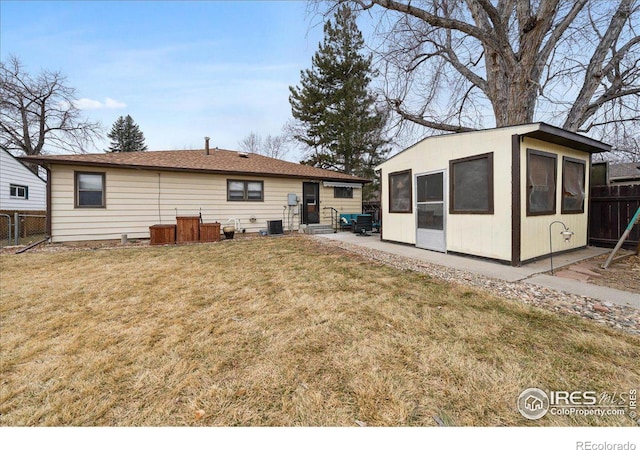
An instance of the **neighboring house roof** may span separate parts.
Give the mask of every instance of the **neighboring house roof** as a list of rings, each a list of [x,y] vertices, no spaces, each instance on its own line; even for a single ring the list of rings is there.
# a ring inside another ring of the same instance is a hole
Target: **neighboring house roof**
[[[367,183],[371,181],[367,179],[305,165],[272,158],[252,153],[246,153],[217,149],[211,149],[208,155],[202,150],[152,151],[63,155],[46,155],[21,157],[25,161],[32,161],[43,164],[57,164],[159,170],[242,175],[268,176],[294,178],[345,181]]]
[[[609,180],[613,181],[634,180],[640,180],[640,161],[635,163],[608,163],[608,174]]]
[[[387,161],[404,152],[427,140],[436,139],[445,139],[463,134],[478,134],[479,138],[482,134],[491,133],[498,130],[512,129],[513,134],[523,137],[528,137],[545,141],[590,153],[594,153],[607,152],[611,150],[611,145],[602,142],[585,136],[550,125],[543,122],[510,126],[459,133],[450,133],[426,137],[414,144],[389,158]]]

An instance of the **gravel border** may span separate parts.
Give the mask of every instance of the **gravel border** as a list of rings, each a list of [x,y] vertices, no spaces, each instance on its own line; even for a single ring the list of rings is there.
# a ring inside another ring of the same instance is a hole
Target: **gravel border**
[[[636,335],[640,335],[640,310],[607,302],[603,303],[593,298],[563,292],[522,282],[508,282],[475,274],[461,270],[442,266],[411,258],[405,257],[344,242],[313,236],[314,240],[327,247],[337,247],[342,249],[402,270],[408,270],[426,274],[437,279],[466,286],[473,286],[490,292],[500,297],[516,301],[562,314],[577,315],[618,330],[624,331]]]

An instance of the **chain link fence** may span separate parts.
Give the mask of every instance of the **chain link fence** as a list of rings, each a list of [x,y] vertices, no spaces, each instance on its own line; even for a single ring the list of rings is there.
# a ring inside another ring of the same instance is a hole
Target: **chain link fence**
[[[3,212],[0,215],[0,247],[19,245],[26,245],[46,238],[47,226],[46,215],[37,211],[27,212]]]

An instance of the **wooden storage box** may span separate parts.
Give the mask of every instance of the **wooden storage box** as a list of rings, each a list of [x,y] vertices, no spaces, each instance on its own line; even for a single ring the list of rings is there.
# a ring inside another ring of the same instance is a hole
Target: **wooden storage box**
[[[182,243],[199,242],[199,232],[200,220],[199,216],[183,216],[181,217],[176,217],[177,226],[176,239],[176,243]]]
[[[200,242],[215,242],[219,241],[221,237],[220,234],[220,223],[217,222],[213,223],[204,223],[200,224]]]
[[[155,245],[174,244],[176,240],[176,225],[163,225],[159,224],[157,225],[150,226],[150,244]]]

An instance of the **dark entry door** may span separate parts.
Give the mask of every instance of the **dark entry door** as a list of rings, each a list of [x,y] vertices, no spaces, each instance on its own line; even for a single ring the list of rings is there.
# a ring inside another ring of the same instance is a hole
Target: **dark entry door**
[[[319,207],[319,183],[307,182],[303,182],[303,208],[302,219],[304,224],[316,224],[320,222]]]

